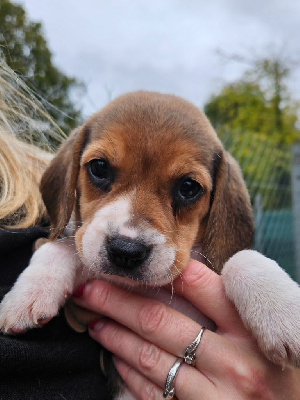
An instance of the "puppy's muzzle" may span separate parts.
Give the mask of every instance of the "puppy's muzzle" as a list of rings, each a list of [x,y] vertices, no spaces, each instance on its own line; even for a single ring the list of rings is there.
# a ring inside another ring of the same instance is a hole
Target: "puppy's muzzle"
[[[114,266],[124,269],[131,269],[136,268],[144,264],[144,263],[148,258],[151,251],[150,247],[141,242],[130,238],[120,236],[116,236],[108,239],[107,242],[106,247],[109,260]]]

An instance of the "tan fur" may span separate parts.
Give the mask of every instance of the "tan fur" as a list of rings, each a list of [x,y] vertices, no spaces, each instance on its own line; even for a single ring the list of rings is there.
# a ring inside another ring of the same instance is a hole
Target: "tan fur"
[[[81,247],[81,239],[88,222],[92,219],[96,210],[109,203],[119,196],[134,190],[135,194],[134,217],[142,222],[148,219],[161,232],[168,237],[169,242],[178,245],[177,261],[173,271],[174,275],[186,265],[191,247],[202,243],[204,256],[209,260],[208,265],[219,271],[226,260],[237,251],[251,247],[253,232],[252,212],[249,197],[238,166],[226,152],[207,119],[195,106],[174,96],[147,92],[138,92],[125,95],[112,102],[75,131],[62,147],[42,179],[41,191],[52,222],[52,239],[57,238],[68,222],[75,205],[76,222],[79,227],[76,234],[78,247]],[[175,179],[188,173],[205,188],[205,193],[198,203],[181,211],[175,219],[172,214],[170,192]],[[89,182],[84,165],[92,159],[105,156],[118,172],[118,176],[109,193],[103,194]]]
[[[251,247],[253,232],[253,221],[249,197],[238,165],[225,150],[204,114],[191,104],[174,96],[148,92],[137,92],[122,96],[94,115],[81,127],[77,128],[61,148],[42,178],[41,190],[51,221],[51,242],[43,245],[36,251],[29,265],[20,276],[12,289],[5,297],[0,306],[0,329],[6,333],[19,333],[42,324],[55,316],[68,297],[77,287],[91,279],[107,279],[117,284],[145,291],[145,287],[163,286],[179,275],[192,255],[203,254],[209,266],[219,273],[224,265],[222,278],[227,295],[234,302],[246,326],[250,328],[264,354],[273,361],[282,365],[300,366],[299,339],[295,332],[299,332],[300,294],[299,287],[273,262],[253,251],[243,250]],[[175,199],[178,194],[178,186],[187,176],[202,185],[204,192],[192,202],[177,207]],[[114,173],[107,190],[96,182],[90,169],[90,161],[107,159]],[[84,330],[84,323],[95,316],[83,314],[68,300],[66,311],[67,319],[76,330]],[[188,314],[202,326],[203,315],[191,313],[191,304],[187,302],[173,307]],[[116,254],[110,243],[119,246]],[[65,228],[66,237],[58,238]],[[288,335],[282,327],[288,327]]]

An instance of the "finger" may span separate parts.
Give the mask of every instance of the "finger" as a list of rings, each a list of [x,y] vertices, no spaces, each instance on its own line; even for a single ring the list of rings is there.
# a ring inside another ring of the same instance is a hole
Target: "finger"
[[[89,283],[87,288],[83,291],[83,295],[80,299],[76,298],[76,302],[80,302],[83,307],[87,308],[106,316],[129,328],[140,336],[164,350],[179,357],[184,357],[185,349],[197,336],[201,328],[199,324],[177,311],[153,299],[145,298],[135,293],[129,293],[122,289],[104,281],[94,281]],[[197,368],[202,371],[210,373],[218,371],[221,375],[222,371],[222,366],[227,357],[221,358],[222,353],[226,355],[232,351],[233,344],[224,337],[207,330],[206,331],[197,350],[199,354],[197,357]]]
[[[145,378],[160,388],[164,390],[166,378],[172,366],[178,358],[160,349],[156,346],[146,341],[131,331],[111,321],[101,321],[98,327],[95,325],[93,330],[89,330],[92,338],[98,341],[106,348],[131,367]],[[194,368],[183,363],[179,368],[176,378],[175,386],[178,399],[199,399],[205,392],[206,398],[214,398],[209,395],[215,392],[215,385],[204,375]]]
[[[245,332],[245,329],[233,304],[227,299],[221,277],[200,262],[191,259],[190,261],[180,277],[173,282],[173,287],[177,293],[182,295],[190,302],[216,323],[219,329],[225,332],[229,331],[232,333],[241,332]]]
[[[146,378],[120,359],[115,357],[114,358],[114,363],[118,372],[125,383],[131,394],[137,399],[142,398],[146,398],[156,400],[161,400],[163,397],[163,390]]]

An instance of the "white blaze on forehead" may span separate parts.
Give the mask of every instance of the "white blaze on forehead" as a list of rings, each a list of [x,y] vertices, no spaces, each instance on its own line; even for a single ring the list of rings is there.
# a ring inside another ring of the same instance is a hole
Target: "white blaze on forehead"
[[[107,236],[114,234],[120,234],[121,231],[126,229],[131,232],[131,237],[137,236],[137,232],[131,228],[126,228],[125,226],[129,221],[131,217],[131,205],[130,198],[128,195],[127,197],[123,197],[103,207],[96,212],[92,220],[88,225],[82,237],[82,250],[83,262],[87,265],[91,265],[94,263],[99,261],[99,251],[104,248]]]
[[[82,239],[83,250],[86,249],[92,252],[92,246],[96,247],[99,251],[99,245],[102,245],[106,235],[110,233],[115,233],[122,234],[122,232],[130,233],[130,237],[137,237],[137,231],[126,226],[130,220],[131,216],[131,206],[130,197],[123,197],[103,207],[96,212],[91,222],[86,229]]]
[[[131,214],[131,204],[130,197],[124,197],[103,207],[95,213],[94,220],[96,220],[99,225],[99,228],[106,228],[108,223],[120,227],[124,226],[130,220]]]
[[[137,238],[137,230],[129,227],[123,226],[121,226],[119,230],[119,234],[122,236],[124,236],[133,239]]]

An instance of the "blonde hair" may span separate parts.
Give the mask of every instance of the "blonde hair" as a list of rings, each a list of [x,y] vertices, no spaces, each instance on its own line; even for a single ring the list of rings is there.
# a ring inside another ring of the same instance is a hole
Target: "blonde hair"
[[[65,136],[44,109],[41,103],[13,71],[9,68],[0,55],[0,228],[26,228],[40,222],[46,214],[45,209],[39,190],[39,184],[42,174],[52,158],[53,149],[50,140],[61,143]]]

